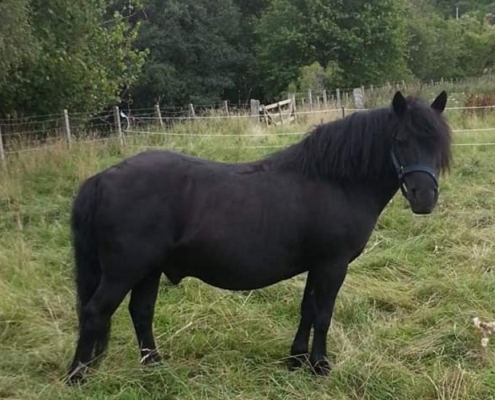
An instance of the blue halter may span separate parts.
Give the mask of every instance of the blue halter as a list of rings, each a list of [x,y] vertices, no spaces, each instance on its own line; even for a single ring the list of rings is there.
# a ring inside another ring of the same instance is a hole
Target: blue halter
[[[404,181],[404,176],[411,173],[416,172],[422,172],[428,174],[433,180],[437,189],[438,187],[438,180],[434,170],[426,165],[416,164],[404,167],[399,161],[395,153],[394,148],[392,148],[391,153],[391,157],[398,176],[401,191],[404,197],[407,199],[407,188]]]

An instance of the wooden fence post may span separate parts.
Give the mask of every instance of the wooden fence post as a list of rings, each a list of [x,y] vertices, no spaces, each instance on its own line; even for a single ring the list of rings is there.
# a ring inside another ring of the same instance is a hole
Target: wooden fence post
[[[63,114],[63,121],[64,129],[66,136],[69,149],[71,148],[71,132],[69,118],[68,110],[66,109],[64,109]]]
[[[278,104],[278,108],[279,116],[281,123],[281,125],[284,125],[284,121],[281,107],[282,107],[279,101]],[[290,113],[289,115],[289,124],[290,122]],[[289,105],[289,112],[290,110],[290,103]]]
[[[341,108],[342,104],[341,101],[341,97],[340,90],[338,87],[336,90],[336,94],[337,108]]]
[[[190,103],[189,106],[189,118],[191,119],[195,119],[196,115],[195,117],[195,112],[194,107],[192,103]]]
[[[290,96],[291,100],[291,109],[294,115],[294,121],[298,120],[297,119],[296,104],[296,94],[294,93]]]
[[[164,128],[164,124],[162,118],[160,107],[158,103],[155,106],[155,113],[158,120],[159,124],[162,129]]]
[[[326,89],[323,89],[322,93],[324,108],[327,109],[328,107],[328,102],[327,93]]]
[[[5,160],[5,154],[3,141],[1,129],[1,125],[0,127],[0,162],[4,162]]]
[[[228,101],[226,100],[224,101],[223,102],[223,108],[225,113],[228,118],[229,116],[229,112]]]
[[[259,100],[251,99],[251,118],[252,122],[254,122],[259,123],[260,113],[260,105]]]
[[[114,106],[114,121],[116,132],[118,136],[121,146],[125,146],[125,141],[121,125],[120,116],[120,111],[118,106]]]
[[[308,91],[308,100],[310,111],[313,111],[313,104],[312,97],[312,93],[311,89],[309,90]]]

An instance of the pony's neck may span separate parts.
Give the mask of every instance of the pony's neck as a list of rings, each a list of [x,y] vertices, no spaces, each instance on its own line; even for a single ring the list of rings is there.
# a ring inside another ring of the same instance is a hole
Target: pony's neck
[[[390,201],[399,189],[399,182],[391,158],[391,134],[388,122],[388,109],[384,108],[353,114],[343,119],[330,123],[318,126],[311,133],[298,143],[270,157],[266,160],[271,168],[301,174],[311,179],[337,184],[353,197],[362,199],[362,207],[369,207],[378,216]]]
[[[309,178],[328,180],[336,182],[380,181],[387,177],[393,169],[390,157],[391,139],[388,122],[388,109],[382,108],[353,114],[343,119],[317,126],[313,131],[298,143],[269,157],[267,161],[273,168],[302,174]]]
[[[350,194],[357,194],[356,198],[359,198],[361,203],[361,207],[370,209],[377,217],[382,213],[385,208],[399,190],[399,182],[396,176],[390,175],[390,176],[380,181],[360,182],[349,183],[343,187]]]

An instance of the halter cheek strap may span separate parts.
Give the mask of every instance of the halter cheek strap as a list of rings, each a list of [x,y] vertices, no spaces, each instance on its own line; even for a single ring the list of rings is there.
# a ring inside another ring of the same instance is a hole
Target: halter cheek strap
[[[408,166],[404,167],[399,161],[395,153],[394,148],[391,151],[391,157],[399,179],[400,188],[403,195],[407,200],[407,188],[405,184],[404,177],[406,175],[415,172],[422,172],[428,174],[433,180],[437,189],[438,187],[438,180],[434,170],[426,165],[419,164],[415,164]]]

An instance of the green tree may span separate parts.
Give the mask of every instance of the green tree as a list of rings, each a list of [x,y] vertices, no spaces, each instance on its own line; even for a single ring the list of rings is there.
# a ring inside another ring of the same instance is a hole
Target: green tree
[[[0,101],[3,113],[18,114],[47,114],[58,113],[63,107],[79,111],[96,111],[119,100],[119,94],[137,78],[143,62],[144,54],[133,49],[131,44],[135,38],[137,26],[131,27],[121,13],[115,13],[110,19],[106,19],[107,0],[31,0],[29,5],[30,9],[30,25],[31,39],[38,50],[35,57],[28,58],[10,72],[9,76],[0,83]]]
[[[457,64],[457,58],[460,50],[459,33],[456,25],[451,23],[451,20],[447,20],[437,12],[434,9],[431,5],[419,2],[414,4],[410,3],[408,11],[409,16],[407,25],[408,39],[408,66],[416,78],[423,79],[436,79],[450,77],[457,77],[460,75]]]
[[[476,12],[463,14],[458,20],[454,18],[446,18],[428,1],[421,1],[408,4],[408,36],[409,40],[408,65],[410,69],[417,78],[424,79],[455,78],[477,76],[490,71],[495,62],[495,27],[482,15]]]
[[[483,13],[487,12],[492,4],[494,3],[493,0],[429,0],[430,4],[436,8],[436,10],[446,17],[451,18],[456,18],[456,9],[458,8],[459,13],[461,16],[467,13],[474,12],[479,12]]]
[[[354,0],[345,2],[337,0],[273,0],[267,11],[260,19],[257,28],[260,39],[258,47],[258,58],[264,74],[264,88],[270,96],[277,96],[286,89],[288,84],[299,79],[300,68],[305,65],[310,65],[316,61],[325,69],[329,65],[342,71],[342,79],[340,83],[348,86],[382,82],[403,77],[408,74],[405,61],[406,46],[405,31],[405,18],[401,0],[376,0],[368,1]]]
[[[292,82],[289,86],[289,91],[293,92],[298,91],[305,92],[309,90],[320,92],[329,87],[338,86],[341,81],[342,70],[335,64],[329,63],[326,68],[322,67],[316,60],[313,64],[301,67],[299,73],[299,77],[297,82]]]
[[[31,29],[29,21],[29,13],[28,0],[4,0],[0,2],[0,14],[2,17],[2,22],[0,25],[0,82],[8,80],[8,74],[11,70],[16,68],[25,60],[32,56],[35,51],[35,47],[32,43],[33,38],[31,34]]]
[[[226,89],[235,88],[235,74],[244,63],[245,58],[239,47],[240,27],[240,13],[231,0],[150,0],[145,9],[143,24],[139,35],[137,44],[140,49],[150,48],[150,56],[144,68],[144,72],[134,93],[134,101],[142,106],[149,106],[158,101],[165,104],[206,103],[218,101]]]
[[[486,20],[475,16],[467,14],[462,16],[459,21],[452,21],[452,23],[456,22],[458,27],[460,40],[460,49],[457,60],[459,71],[462,71],[462,76],[479,76],[485,73],[490,72],[495,64],[495,26],[491,24]]]

